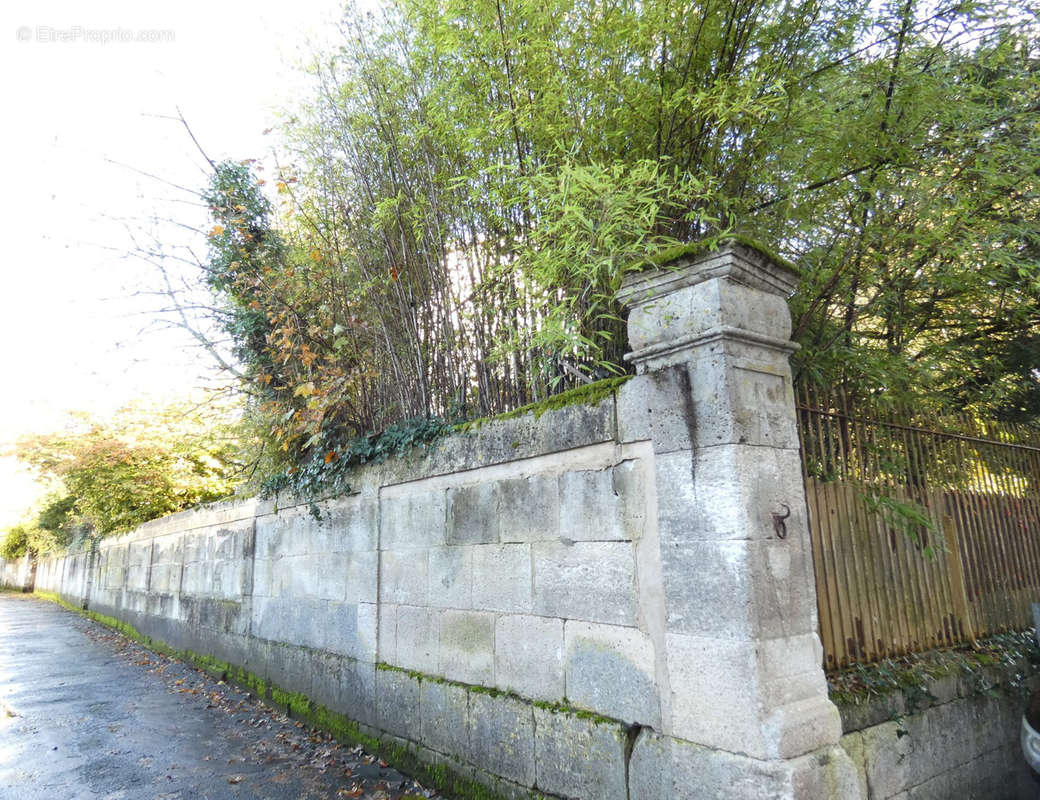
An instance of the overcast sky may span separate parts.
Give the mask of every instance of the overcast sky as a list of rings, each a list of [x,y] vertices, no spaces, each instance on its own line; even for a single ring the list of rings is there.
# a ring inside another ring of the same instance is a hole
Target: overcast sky
[[[199,210],[184,202],[192,198],[136,171],[151,173],[171,183],[200,189],[205,183],[204,163],[180,123],[166,119],[180,109],[211,158],[263,158],[274,142],[262,132],[274,123],[274,110],[302,90],[304,78],[292,69],[314,47],[333,40],[338,0],[305,0],[265,4],[251,2],[97,3],[8,0],[0,11],[0,67],[3,79],[4,204],[3,280],[0,284],[0,351],[3,367],[0,396],[0,447],[23,434],[55,429],[69,409],[105,414],[139,396],[183,396],[205,379],[204,359],[183,335],[149,330],[147,291],[153,278],[145,264],[123,257],[129,246],[124,220],[158,216],[198,220]],[[33,496],[32,484],[10,459],[0,459],[0,528],[13,523]]]

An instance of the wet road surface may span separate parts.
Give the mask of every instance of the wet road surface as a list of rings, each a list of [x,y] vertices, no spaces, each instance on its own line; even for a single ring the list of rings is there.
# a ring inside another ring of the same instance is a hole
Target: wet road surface
[[[190,800],[332,798],[375,800],[438,797],[358,748],[343,745],[263,705],[248,694],[175,660],[153,653],[105,627],[46,601],[12,593],[0,593],[0,800],[139,800]]]

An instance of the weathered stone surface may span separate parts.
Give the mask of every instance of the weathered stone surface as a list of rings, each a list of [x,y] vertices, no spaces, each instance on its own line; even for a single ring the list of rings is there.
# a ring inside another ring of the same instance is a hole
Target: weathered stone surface
[[[1022,790],[1032,782],[1025,780],[1028,772],[1018,746],[1019,704],[1006,699],[975,696],[956,699],[903,717],[897,722],[888,721],[844,736],[841,741],[856,763],[871,800],[893,797],[926,798],[978,797],[1009,798],[1032,797],[1035,789]]]
[[[615,492],[612,467],[600,470],[589,470],[566,473],[560,476],[561,513],[560,520],[560,536],[570,541],[622,541],[630,539],[625,524],[625,498]]]
[[[436,673],[450,680],[471,684],[492,685],[494,681],[495,647],[495,620],[493,614],[474,611],[445,610],[439,613],[439,655]]]
[[[374,664],[378,659],[378,626],[379,608],[377,603],[359,603],[357,607],[357,640],[354,654],[356,658]]]
[[[634,549],[630,542],[546,542],[533,544],[534,576],[534,611],[540,615],[634,626],[637,618],[637,604],[635,588]]]
[[[428,565],[429,549],[408,549],[382,552],[380,559],[380,576],[379,601],[394,604],[424,606],[428,604]]]
[[[827,698],[818,665],[807,660],[816,648],[810,636],[774,641],[762,651],[762,642],[693,637],[669,633],[667,641],[669,675],[672,687],[672,728],[676,736],[702,744],[765,759],[796,756],[831,744],[840,737],[840,716]],[[757,699],[753,704],[746,702],[748,695]]]
[[[659,728],[661,721],[660,703],[656,687],[654,646],[648,636],[633,628],[568,621],[565,626],[565,677],[567,697],[573,704],[628,723],[637,723]]]
[[[469,544],[497,543],[499,539],[498,495],[494,484],[479,484],[448,490],[448,516],[447,543],[452,545]]]
[[[533,711],[535,726],[535,758],[537,786],[540,790],[567,797],[590,798],[597,800],[626,800],[626,780],[625,761],[626,729],[620,724],[580,717],[572,714],[535,707]]]
[[[430,605],[437,607],[463,609],[472,608],[473,567],[473,548],[449,546],[429,549],[429,566],[428,573]]]
[[[630,541],[639,537],[645,516],[646,491],[641,464],[631,460],[599,470],[574,471],[565,473],[559,479],[561,500],[560,523],[560,538],[573,541]]]
[[[495,682],[499,688],[515,692],[524,697],[559,703],[565,695],[563,662],[564,648],[564,622],[560,619],[527,615],[500,615],[497,620],[495,634]]]
[[[438,663],[440,612],[428,608],[402,605],[398,607],[397,611],[395,664],[406,669],[419,671],[437,675]]]
[[[358,614],[358,605],[351,603],[341,603],[329,602],[323,618],[319,620],[319,626],[324,628],[323,647],[335,653],[357,658],[361,656],[359,645]]]
[[[269,642],[264,645],[262,654],[264,669],[263,676],[269,684],[275,685],[286,691],[302,693],[308,695],[312,692],[311,654],[302,648],[274,642]]]
[[[468,692],[465,688],[442,682],[423,681],[421,687],[420,709],[421,713],[421,740],[424,745],[441,753],[466,756],[469,749],[469,739]]]
[[[688,365],[683,364],[642,375],[637,375],[620,387],[617,397],[619,437],[620,441],[627,442],[650,440],[655,452],[664,454],[679,451],[688,452],[694,444],[696,433],[696,417],[692,403],[687,401],[692,390],[692,381]]]
[[[382,603],[377,606],[377,656],[376,661],[391,664],[397,664],[397,627],[398,605]]]
[[[527,477],[503,480],[497,483],[499,524],[499,538],[502,543],[543,541],[558,538],[560,527],[559,477],[554,474],[541,474]]]
[[[754,360],[731,358],[712,353],[689,363],[692,402],[697,411],[693,441],[698,449],[728,444],[741,444],[761,447],[797,449],[799,445],[796,420],[790,411],[794,406],[791,372],[785,352],[767,351],[758,354]]]
[[[499,545],[481,545],[473,549],[473,576],[472,601],[474,609],[519,613],[531,611],[531,545],[518,543]]]
[[[294,536],[295,529],[307,530],[307,524],[302,511],[292,509],[281,513],[263,516],[256,520],[256,558],[269,559],[299,553],[298,537]],[[184,540],[186,560],[191,560],[193,537],[186,536]]]
[[[435,489],[425,490],[418,485],[413,493],[381,497],[380,503],[380,549],[391,551],[412,548],[424,548],[444,545],[446,538],[446,498],[444,490]]]
[[[910,800],[948,800],[952,798],[977,798],[981,800],[1033,800],[1037,794],[1036,784],[1025,765],[1018,742],[998,747],[968,761],[954,766],[949,771],[939,774],[899,795]]]
[[[375,723],[381,730],[403,738],[413,738],[421,727],[420,704],[420,681],[401,671],[376,668],[375,673]]]
[[[322,528],[326,531],[325,540],[326,549],[354,553],[377,550],[379,529],[376,523],[378,503],[374,498],[358,496],[321,503]]]
[[[723,638],[775,638],[782,635],[801,635],[815,629],[815,590],[810,583],[803,542],[796,539],[753,542],[744,540],[696,541],[666,547],[662,568],[666,583],[669,628],[675,632]]]
[[[478,692],[471,692],[469,703],[469,751],[472,760],[491,772],[527,786],[533,786],[535,776],[534,759],[534,726],[532,706],[503,695],[494,696]]]
[[[640,372],[660,369],[689,359],[691,350],[719,336],[734,336],[734,332],[749,334],[759,347],[773,340],[779,347],[788,341],[791,323],[785,297],[794,287],[796,278],[789,270],[740,245],[731,245],[713,253],[687,260],[680,269],[649,270],[629,277],[618,296],[620,301],[629,306],[628,333],[633,352],[630,356]]]
[[[799,758],[787,760],[760,760],[705,747],[644,730],[639,735],[633,747],[629,774],[630,800],[668,800],[687,796],[711,798],[715,800],[820,800],[833,798],[860,800],[859,787],[853,763],[840,747],[830,747]]]

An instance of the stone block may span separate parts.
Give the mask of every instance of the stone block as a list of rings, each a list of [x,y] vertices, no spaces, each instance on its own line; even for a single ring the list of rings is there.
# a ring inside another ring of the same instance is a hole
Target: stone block
[[[308,696],[312,694],[311,675],[311,655],[306,649],[276,642],[269,642],[265,652],[264,659],[266,673],[265,677],[269,685],[276,686],[285,691],[301,693]]]
[[[826,748],[792,760],[762,760],[710,748],[643,730],[633,745],[629,772],[630,800],[669,800],[682,797],[702,797],[716,800],[863,800],[854,766],[846,753],[838,747]]]
[[[375,673],[375,724],[383,731],[405,739],[412,739],[421,728],[420,701],[420,681],[401,671],[376,668]]]
[[[338,654],[321,651],[309,651],[310,662],[308,667],[311,683],[311,690],[308,696],[313,702],[331,709],[342,709],[341,694],[341,687],[343,683],[343,670],[346,659]]]
[[[397,610],[396,641],[396,665],[406,669],[415,670],[429,674],[437,674],[438,664],[439,629],[439,612],[428,608],[409,606],[399,606]]]
[[[326,530],[329,547],[335,551],[344,552],[363,552],[377,549],[378,529],[377,519],[378,503],[373,497],[358,496],[326,502],[322,508],[322,525]]]
[[[534,577],[534,611],[540,615],[634,626],[637,618],[634,554],[633,544],[626,542],[547,542],[533,544]]]
[[[559,479],[561,500],[560,515],[560,536],[563,540],[578,541],[624,541],[630,537],[624,521],[625,499],[615,491],[613,467],[606,469],[574,471],[561,474]]]
[[[526,786],[533,786],[535,777],[534,756],[534,726],[532,706],[504,695],[492,695],[474,691],[470,693],[469,718],[469,746],[470,760],[481,765],[490,772]]]
[[[628,277],[617,298],[629,308],[628,331],[634,359],[642,369],[651,368],[670,354],[676,359],[688,359],[689,340],[734,328],[756,334],[755,339],[787,341],[792,327],[786,299],[795,286],[794,274],[746,247],[732,244],[701,256],[678,262],[667,269],[648,270]]]
[[[901,724],[896,722],[887,722],[855,734],[859,739],[862,754],[864,775],[872,797],[889,798],[903,791],[912,784],[908,779],[908,770],[913,760],[914,743],[911,736],[898,736],[897,731],[902,730]]]
[[[565,681],[567,698],[575,705],[630,724],[636,723],[659,728],[661,723],[661,704],[657,691],[655,653],[652,641],[642,632],[633,628],[568,621],[565,626]]]
[[[472,587],[473,575],[472,568],[473,548],[463,546],[449,547],[430,548],[428,577],[429,583],[429,601],[432,606],[445,608],[468,609],[472,607]]]
[[[375,724],[375,668],[373,664],[361,662],[334,654],[311,650],[310,657],[311,692],[308,696],[317,703],[364,724]]]
[[[428,549],[410,549],[382,552],[380,562],[380,602],[387,603],[423,606],[428,603]]]
[[[806,543],[796,539],[755,542],[737,540],[689,542],[662,546],[668,628],[674,632],[700,636],[740,639],[765,638],[808,633],[814,629],[815,590],[809,579],[805,555]]]
[[[359,657],[358,605],[349,603],[328,602],[325,617],[319,623],[324,628],[323,647],[335,653],[352,657]]]
[[[382,497],[380,501],[380,549],[390,551],[415,548],[424,548],[443,545],[445,541],[446,498],[444,490],[427,490],[406,494]]]
[[[473,611],[445,610],[440,612],[439,627],[439,652],[437,674],[448,679],[464,683],[490,686],[494,683],[495,621],[493,614]]]
[[[211,532],[213,543],[212,558],[216,560],[237,560],[242,557],[245,540],[245,536],[248,531],[237,526],[233,528],[221,527]],[[251,522],[248,527],[252,528]]]
[[[278,513],[264,516],[256,520],[256,536],[255,555],[260,558],[276,558],[289,555],[301,554],[300,539],[310,527],[302,516],[306,513],[304,509],[291,508]],[[197,547],[205,545],[193,534],[185,539],[185,557],[190,560],[205,558],[205,552],[200,553]]]
[[[345,572],[342,577],[342,593],[340,597],[348,602],[377,602],[378,598],[379,572],[379,554],[374,551],[359,551],[346,555]]]
[[[672,732],[676,736],[698,744],[767,757],[767,745],[762,736],[761,717],[756,697],[755,650],[753,643],[668,634],[666,643],[669,676],[672,692]]]
[[[594,405],[579,404],[545,412],[537,420],[532,413],[511,422],[517,423],[515,434],[507,438],[511,451],[508,460],[546,453],[554,453],[616,439],[616,417],[613,397],[609,397]],[[514,442],[520,446],[513,447]]]
[[[465,757],[469,749],[468,732],[469,728],[468,705],[468,692],[465,688],[448,683],[423,681],[421,687],[420,703],[421,719],[421,740],[423,745],[441,753]]]
[[[498,688],[515,692],[524,697],[551,702],[561,702],[565,694],[563,662],[564,650],[564,623],[562,619],[525,615],[500,615],[496,621],[495,642],[495,681]]]
[[[357,607],[357,641],[355,655],[357,659],[371,663],[375,663],[378,659],[378,638],[379,606],[374,603],[359,603]]]
[[[784,513],[783,504],[791,510],[791,516],[785,520],[788,541],[807,537],[807,524],[798,450],[724,445],[698,451],[692,461],[686,454],[674,453],[658,458],[655,466],[659,504],[661,541],[665,544],[680,543],[692,540],[767,540],[776,538],[771,513]]]
[[[481,545],[473,548],[473,569],[472,604],[475,609],[519,613],[531,611],[531,545],[518,543],[501,545]]]
[[[623,725],[579,717],[572,714],[535,707],[533,711],[535,723],[535,759],[537,787],[542,791],[566,797],[591,798],[598,800],[627,800],[626,783],[626,731]]]
[[[782,706],[811,697],[824,697],[827,693],[826,680],[821,665],[820,647],[819,640],[815,633],[757,640],[756,667],[761,683],[761,697],[766,707]]]
[[[763,661],[770,661],[774,656],[762,653],[762,642],[704,638],[667,634],[668,667],[672,694],[672,726],[674,735],[701,744],[766,759],[787,758],[835,744],[841,735],[841,724],[837,709],[830,703],[820,682],[819,668],[783,675],[783,669],[763,667]],[[799,647],[806,649],[805,640],[792,639],[790,654],[792,661],[799,659]],[[775,642],[768,645],[780,657],[783,642]]]
[[[681,364],[642,375],[638,375],[622,385],[617,394],[619,441],[626,442],[651,440],[654,452],[663,454],[678,451],[689,451],[694,445],[696,429],[696,413],[691,401],[693,386],[688,364]]]
[[[314,648],[324,648],[328,645],[329,624],[329,602],[317,599],[302,599],[295,598],[283,602],[285,614],[283,621],[291,621],[291,628],[283,632],[279,640]],[[356,627],[356,611],[351,624]],[[340,623],[345,624],[341,618]],[[355,629],[352,633],[357,634]]]
[[[948,800],[952,798],[976,798],[988,800],[1020,800],[1037,797],[1036,783],[1030,775],[1017,742],[989,750],[972,758],[967,762],[955,765],[948,770],[908,789],[905,793],[906,800]]]
[[[346,660],[341,675],[341,695],[340,704],[335,710],[363,724],[376,724],[376,665],[370,662]]]
[[[382,603],[376,605],[377,617],[377,630],[378,636],[376,661],[391,664],[397,664],[397,627],[398,605]]]
[[[447,543],[454,545],[467,545],[499,542],[499,529],[498,496],[493,483],[482,483],[475,485],[449,489],[447,493]]]
[[[785,354],[777,353],[751,361],[719,354],[708,354],[690,363],[692,401],[697,421],[693,439],[696,448],[705,448],[727,444],[743,444],[759,447],[797,449],[799,445],[790,368]]]
[[[558,476],[554,474],[539,474],[518,478],[504,480],[497,482],[499,526],[499,538],[502,543],[543,541],[556,539],[559,535],[560,500],[559,495]]]

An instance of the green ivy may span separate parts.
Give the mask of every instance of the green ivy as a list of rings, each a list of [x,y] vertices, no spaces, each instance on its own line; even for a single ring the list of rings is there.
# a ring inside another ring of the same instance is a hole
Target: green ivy
[[[350,490],[348,478],[353,468],[368,463],[380,463],[389,457],[401,457],[417,449],[424,450],[437,440],[456,429],[455,425],[440,417],[432,416],[408,419],[392,425],[384,431],[347,439],[335,433],[327,432],[320,442],[310,449],[308,456],[300,465],[287,468],[267,479],[261,486],[261,497],[269,497],[280,491],[288,491],[303,497],[312,497],[334,491],[345,492]],[[314,505],[311,513],[317,513]]]
[[[969,694],[979,696],[995,696],[1003,692],[1023,694],[1028,690],[1029,679],[1040,673],[1040,649],[1032,630],[999,634],[976,643],[977,647],[967,645],[886,659],[873,664],[857,664],[844,670],[828,673],[829,696],[838,706],[861,705],[875,699],[883,699],[897,692],[903,694],[907,714],[912,714],[937,700],[930,690],[937,680],[956,674],[964,681]],[[994,668],[1004,668],[1006,677],[1001,678]]]

